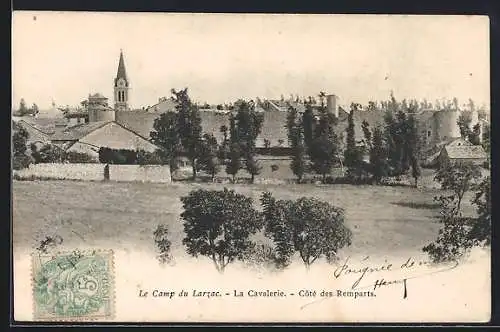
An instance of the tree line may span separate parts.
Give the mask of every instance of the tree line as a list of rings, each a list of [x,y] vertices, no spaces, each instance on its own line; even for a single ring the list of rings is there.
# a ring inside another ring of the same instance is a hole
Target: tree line
[[[403,111],[392,96],[392,100],[383,120],[386,126],[377,126],[372,129],[367,121],[362,122],[363,139],[361,143],[356,140],[355,125],[355,115],[361,108],[361,104],[351,103],[345,132],[339,132],[336,128],[338,121],[334,114],[328,112],[321,97],[321,103],[316,115],[311,104],[306,104],[306,109],[301,116],[294,106],[289,107],[287,122],[288,138],[292,152],[291,168],[300,184],[305,174],[313,172],[322,176],[322,182],[326,181],[333,168],[339,166],[347,168],[346,178],[355,183],[364,182],[380,183],[384,176],[396,176],[405,174],[411,169],[416,183],[421,174],[419,162],[420,145],[416,122],[413,115]],[[345,146],[340,136],[346,134]],[[369,163],[364,157],[369,156]]]
[[[283,269],[291,264],[294,256],[298,255],[307,269],[320,258],[325,258],[329,263],[336,260],[339,250],[351,244],[352,234],[351,230],[345,226],[345,210],[314,198],[302,197],[295,200],[278,200],[268,192],[262,192],[260,199],[263,211],[259,211],[254,208],[252,198],[224,188],[223,190],[193,190],[186,196],[180,198],[184,208],[181,214],[185,235],[182,241],[188,254],[195,257],[204,256],[210,259],[217,271],[222,273],[229,264],[238,260],[249,263],[267,263],[277,269]],[[167,225],[159,224],[154,233],[154,242],[159,253],[158,258],[162,264],[171,261],[169,233]],[[261,231],[273,244],[269,251],[262,251],[252,236]]]
[[[172,90],[176,103],[176,111],[170,111],[162,114],[154,121],[153,130],[150,134],[152,142],[162,148],[157,152],[162,160],[170,166],[172,173],[179,168],[179,162],[181,158],[188,158],[192,169],[192,180],[196,179],[199,170],[207,172],[213,180],[223,166],[227,174],[231,175],[234,183],[237,173],[242,169],[246,169],[251,176],[251,180],[253,184],[255,176],[260,173],[261,168],[256,159],[256,140],[261,131],[263,122],[263,115],[255,111],[255,104],[251,101],[238,100],[234,107],[235,111],[230,115],[229,128],[223,125],[220,129],[224,138],[220,145],[213,134],[207,133],[202,133],[201,119],[198,107],[190,100],[187,88],[179,91]]]

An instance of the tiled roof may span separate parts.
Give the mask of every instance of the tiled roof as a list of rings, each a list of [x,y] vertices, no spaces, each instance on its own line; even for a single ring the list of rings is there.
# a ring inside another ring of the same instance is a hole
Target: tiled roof
[[[447,155],[451,159],[486,159],[487,155],[482,146],[478,145],[466,146],[468,145],[461,145],[459,146],[447,146],[445,147]]]
[[[23,117],[19,118],[19,122],[23,122],[31,126],[37,130],[47,135],[52,135],[66,127],[67,123],[68,123],[66,119],[62,118],[37,118],[29,116],[27,117]]]
[[[89,134],[90,133],[112,121],[102,121],[98,122],[95,122],[78,125],[68,128],[63,131],[59,133],[54,134],[51,138],[51,140],[56,141],[76,141]]]

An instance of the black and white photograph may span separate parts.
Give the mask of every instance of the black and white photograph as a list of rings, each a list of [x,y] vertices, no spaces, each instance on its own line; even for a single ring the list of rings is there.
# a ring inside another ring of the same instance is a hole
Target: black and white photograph
[[[13,303],[14,319],[19,322],[228,323],[368,323],[489,322],[491,313],[491,258],[490,57],[488,16],[467,15],[264,14],[14,11],[12,15],[12,98],[11,121]]]

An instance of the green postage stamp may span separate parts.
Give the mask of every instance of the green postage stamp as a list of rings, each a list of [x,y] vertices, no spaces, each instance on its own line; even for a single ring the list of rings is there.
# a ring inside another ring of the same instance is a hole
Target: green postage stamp
[[[32,268],[34,319],[39,320],[65,321],[102,320],[113,318],[114,312],[114,264],[112,251],[104,251],[95,250],[91,251],[77,251],[53,254],[34,254]]]

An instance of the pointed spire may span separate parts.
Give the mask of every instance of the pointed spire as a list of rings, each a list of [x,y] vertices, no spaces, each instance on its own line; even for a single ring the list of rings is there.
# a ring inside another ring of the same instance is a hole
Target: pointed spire
[[[118,69],[116,78],[122,78],[126,80],[127,78],[126,73],[125,66],[122,49],[120,49],[120,55]]]

